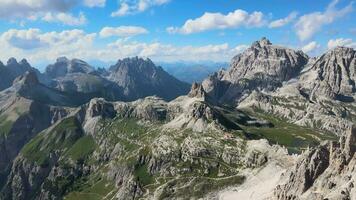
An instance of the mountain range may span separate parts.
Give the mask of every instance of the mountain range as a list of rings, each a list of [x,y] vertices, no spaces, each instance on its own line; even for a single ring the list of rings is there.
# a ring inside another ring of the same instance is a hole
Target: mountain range
[[[59,58],[42,73],[33,68],[24,60],[19,63],[11,58],[6,65],[0,63],[1,90],[0,95],[0,199],[148,199],[274,199],[279,200],[302,199],[355,199],[356,132],[353,123],[356,119],[356,52],[353,48],[337,47],[316,58],[311,58],[303,52],[272,44],[268,39],[263,38],[233,58],[229,67],[211,74],[200,83],[193,83],[189,92],[189,85],[173,77],[149,60],[136,57],[123,59],[106,69],[95,69],[83,60]]]

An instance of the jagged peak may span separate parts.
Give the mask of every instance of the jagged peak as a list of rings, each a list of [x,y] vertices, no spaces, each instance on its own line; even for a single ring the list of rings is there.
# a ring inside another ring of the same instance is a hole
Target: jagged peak
[[[116,64],[110,67],[110,70],[114,70],[115,71],[119,69],[121,67],[126,67],[131,66],[127,69],[131,70],[140,69],[149,69],[154,71],[158,69],[159,70],[163,70],[161,67],[157,66],[148,58],[144,58],[136,56],[137,57],[130,57],[122,59],[119,59]]]
[[[18,64],[17,60],[15,59],[17,58],[12,57],[8,59],[7,64],[8,65]]]
[[[352,52],[356,51],[352,48],[350,47],[340,46],[338,46],[334,48],[327,52],[327,54],[347,54],[351,52]]]
[[[146,62],[152,64],[154,64],[151,59],[147,58],[145,58],[136,56],[134,57],[129,57],[121,59],[118,60],[117,64],[121,63],[134,62]]]
[[[255,41],[252,45],[253,46],[263,47],[264,46],[272,45],[272,44],[266,37],[262,37],[259,41]]]
[[[24,58],[18,63],[25,65],[29,65],[28,61]]]
[[[56,62],[68,62],[69,60],[67,57],[63,56],[62,57],[58,57],[56,60]]]
[[[206,94],[206,93],[202,85],[203,84],[200,84],[196,82],[195,81],[192,85],[191,89],[188,95],[190,97],[205,98]]]

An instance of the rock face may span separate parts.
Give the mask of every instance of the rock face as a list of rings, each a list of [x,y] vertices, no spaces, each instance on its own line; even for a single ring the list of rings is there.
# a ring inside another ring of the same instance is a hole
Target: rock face
[[[294,77],[298,76],[300,71],[301,71],[308,60],[308,56],[302,52],[278,46],[273,45],[268,39],[262,38],[261,40],[253,43],[251,47],[246,50],[241,54],[238,55],[233,58],[231,63],[230,68],[224,75],[222,79],[235,83],[244,78],[247,79],[253,79],[261,74],[265,76],[269,76],[281,82],[286,81]]]
[[[101,76],[101,73],[97,72],[94,68],[84,61],[78,59],[74,59],[70,60],[64,57],[57,59],[56,63],[48,66],[47,67],[44,75],[52,80],[46,83],[49,86],[65,92],[75,93],[80,92],[86,94],[86,96],[95,97],[101,97],[105,98],[109,100],[116,100],[122,98],[120,88],[110,81],[105,78]]]
[[[198,83],[194,82],[192,85],[191,90],[188,95],[189,97],[193,97],[202,98],[204,99],[206,95],[206,93],[202,85]]]
[[[67,74],[72,73],[83,73],[88,74],[95,71],[94,70],[92,66],[91,66],[87,63],[83,61],[78,59],[74,59],[70,60],[65,57],[59,57],[54,64],[47,66],[45,73],[48,77],[53,78],[63,77]]]
[[[339,143],[333,142],[325,143],[317,148],[306,151],[301,157],[294,168],[286,174],[287,179],[286,183],[278,186],[275,190],[275,198],[282,200],[293,199],[297,200],[308,199],[327,199],[331,200],[344,199],[356,199],[356,187],[355,189],[356,179],[355,175],[356,171],[355,167],[356,161],[356,130],[354,127],[347,135],[341,138]]]
[[[155,66],[152,60],[135,57],[133,58],[128,58],[118,61],[115,65],[111,66],[109,70],[110,74],[108,78],[119,86],[123,89],[123,93],[127,100],[133,100],[147,96],[156,95],[163,98],[167,100],[171,100],[176,97],[180,95],[185,95],[189,90],[189,85],[185,83],[178,80],[166,72],[160,67]]]
[[[314,85],[311,92],[311,98],[314,99],[320,98],[320,96],[328,98],[335,99],[343,101],[354,101],[353,96],[355,95],[356,89],[355,83],[356,79],[356,52],[354,49],[345,47],[338,47],[323,55],[316,61],[311,70],[318,75],[317,76]]]
[[[14,58],[10,58],[5,66],[1,61],[0,64],[0,91],[5,89],[11,86],[13,81],[19,76],[24,74],[25,72],[30,71],[36,71],[36,75],[40,73],[35,69],[30,66],[28,62],[24,59],[19,62]]]
[[[303,53],[303,52],[272,45],[270,41],[263,37],[261,40],[253,43],[251,47],[233,58],[230,67],[227,71],[222,71],[204,80],[203,84],[205,91],[219,102],[227,102],[234,103],[240,98],[254,90],[263,90],[272,91],[281,86],[283,81],[287,81],[299,75],[300,72],[308,61],[308,56]]]
[[[346,130],[350,129],[356,117],[355,100],[354,102],[355,92],[355,52],[352,48],[338,47],[315,59],[310,59],[301,72],[295,77],[278,86],[276,90],[260,92],[257,88],[249,94],[244,96],[238,100],[238,107],[242,109],[248,109],[278,116],[298,125],[311,127],[322,130],[326,130],[339,135],[343,134]],[[236,88],[224,95],[242,94],[245,91],[240,88]]]
[[[178,80],[164,71],[161,67],[156,67],[150,59],[145,60],[141,58],[136,57],[134,58],[127,58],[119,61],[108,70],[102,69],[96,70],[86,62],[76,59],[69,60],[66,58],[58,58],[55,64],[49,65],[46,69],[45,75],[53,80],[46,85],[67,92],[79,92],[84,93],[91,97],[101,97],[113,101],[121,100],[126,101],[131,101],[148,96],[155,95],[159,96],[167,100],[170,100],[178,96],[186,94],[188,91],[189,85]]]

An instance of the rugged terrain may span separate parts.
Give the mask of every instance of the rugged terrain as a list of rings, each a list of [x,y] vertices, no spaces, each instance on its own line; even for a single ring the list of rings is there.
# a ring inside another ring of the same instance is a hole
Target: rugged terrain
[[[355,169],[355,129],[352,129],[356,114],[355,93],[356,54],[353,48],[338,47],[317,58],[310,58],[302,52],[274,45],[267,38],[262,38],[245,51],[233,58],[229,69],[216,72],[200,83],[193,83],[189,93],[186,84],[169,75],[149,59],[131,58],[120,60],[108,69],[95,69],[85,62],[77,59],[60,58],[42,74],[28,65],[0,91],[0,199],[184,199],[327,199],[355,199],[354,179]],[[25,60],[16,65],[24,65]]]

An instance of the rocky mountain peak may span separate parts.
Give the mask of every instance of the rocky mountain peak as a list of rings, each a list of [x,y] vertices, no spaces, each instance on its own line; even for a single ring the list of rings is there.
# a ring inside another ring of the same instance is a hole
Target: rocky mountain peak
[[[8,59],[7,64],[8,65],[13,65],[18,64],[17,60],[15,59],[17,58],[12,57]]]
[[[71,60],[65,57],[59,57],[54,64],[48,65],[45,71],[45,74],[52,78],[64,77],[66,74],[71,73],[90,73],[94,71],[94,68],[84,61],[83,61],[79,59],[73,59]]]
[[[156,66],[150,59],[146,59],[137,57],[127,58],[120,60],[114,65],[109,68],[109,74],[108,78],[112,81],[119,85],[123,90],[124,96],[131,100],[147,96],[157,95],[167,100],[170,99],[175,98],[180,95],[186,94],[189,90],[189,85],[185,83],[178,80],[174,77],[169,74],[160,67]]]
[[[116,64],[110,67],[109,71],[119,71],[123,69],[130,71],[139,71],[152,72],[160,68],[156,66],[155,65],[149,58],[144,59],[136,56],[137,57],[127,58],[126,58],[118,60]]]
[[[58,57],[56,60],[57,63],[62,62],[67,62],[70,60],[66,57],[65,56],[61,57]]]
[[[205,98],[206,93],[202,85],[198,83],[194,82],[192,85],[191,89],[188,95],[189,97],[204,98]]]
[[[262,39],[253,43],[250,48],[246,49],[243,53],[239,54],[233,58],[230,68],[224,77],[225,80],[229,80],[233,82],[237,82],[242,78],[253,79],[260,74],[272,77],[279,81],[284,81],[288,80],[293,77],[297,76],[301,70],[308,61],[308,56],[301,52],[291,49],[273,45],[268,39],[262,37]]]
[[[262,47],[270,45],[272,45],[272,44],[266,37],[262,37],[260,40],[253,43],[252,46],[254,47],[258,46],[256,47]]]

